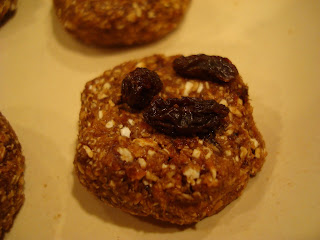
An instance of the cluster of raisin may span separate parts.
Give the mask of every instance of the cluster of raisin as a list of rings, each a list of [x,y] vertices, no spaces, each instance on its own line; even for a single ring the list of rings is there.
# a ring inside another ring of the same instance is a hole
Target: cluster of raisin
[[[229,109],[213,100],[205,100],[198,98],[183,97],[181,98],[170,98],[165,100],[160,97],[154,98],[161,90],[163,86],[162,82],[156,72],[148,70],[147,68],[137,68],[126,76],[122,83],[122,103],[126,103],[132,108],[139,110],[145,109],[143,116],[147,123],[159,131],[172,136],[177,136],[181,135],[188,136],[196,135],[200,136],[211,135],[223,125],[223,119],[229,114]],[[216,56],[198,55],[176,58],[173,63],[174,70],[180,75],[187,78],[195,78],[203,80],[228,82],[234,79],[238,74],[236,67],[226,58]]]

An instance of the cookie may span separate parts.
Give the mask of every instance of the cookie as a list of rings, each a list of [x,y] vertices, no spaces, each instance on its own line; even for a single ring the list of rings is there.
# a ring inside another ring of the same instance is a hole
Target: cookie
[[[191,0],[161,0],[155,1],[133,0],[119,0],[115,1],[109,0],[103,0],[99,1],[91,0],[86,1],[78,0],[54,0],[54,4],[57,15],[66,30],[85,43],[100,46],[128,46],[148,43],[160,39],[177,28],[185,13]]]
[[[23,191],[24,181],[24,156],[22,155],[21,146],[15,133],[9,123],[0,112],[0,240],[4,235],[4,233],[9,231],[13,224],[14,219],[16,215],[19,211],[24,201],[24,195]]]
[[[87,83],[81,97],[82,104],[80,112],[78,141],[74,163],[76,173],[82,185],[105,203],[134,215],[147,216],[180,225],[191,224],[216,213],[240,196],[248,181],[252,177],[261,169],[267,155],[264,141],[255,124],[248,95],[248,87],[243,81],[234,65],[227,58],[213,57],[219,66],[207,72],[202,68],[205,64],[192,63],[194,56],[186,60],[193,70],[186,71],[183,56],[170,56],[156,55],[138,60],[129,61],[105,72],[99,77]],[[128,89],[138,97],[143,97],[140,108],[129,94]],[[149,86],[144,81],[149,79],[154,78]],[[197,61],[202,61],[205,55],[199,55]],[[157,74],[162,83],[161,85],[153,73]],[[210,76],[215,71],[213,80]],[[128,88],[128,80],[131,84]]]
[[[8,18],[16,11],[17,5],[17,0],[0,0],[0,24],[4,22]]]

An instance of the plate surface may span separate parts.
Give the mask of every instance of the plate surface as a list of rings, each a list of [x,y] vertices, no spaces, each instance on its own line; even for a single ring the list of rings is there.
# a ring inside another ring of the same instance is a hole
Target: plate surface
[[[185,19],[179,29],[160,41],[142,47],[119,49],[99,49],[85,46],[75,40],[63,30],[54,13],[51,0],[19,0],[17,14],[0,28],[0,109],[14,128],[22,145],[26,159],[25,184],[26,201],[6,239],[48,239],[109,239],[113,240],[144,239],[162,240],[167,239],[201,240],[218,239],[320,239],[320,123],[320,80],[320,0],[280,0],[276,1],[230,0],[194,0]],[[134,217],[102,204],[82,187],[73,173],[73,160],[77,135],[77,124],[80,107],[80,95],[85,83],[121,62],[150,55],[156,53],[171,55],[181,53],[185,55],[203,53],[228,57],[236,64],[244,80],[248,84],[256,122],[265,139],[269,154],[261,173],[251,180],[243,195],[218,214],[208,218],[190,228],[180,228],[148,219]]]

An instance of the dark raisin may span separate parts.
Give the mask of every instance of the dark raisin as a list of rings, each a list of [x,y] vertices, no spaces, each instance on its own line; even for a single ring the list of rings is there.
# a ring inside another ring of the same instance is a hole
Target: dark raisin
[[[182,56],[177,58],[173,61],[173,67],[177,74],[181,75],[183,77],[190,78],[194,78],[203,80],[228,82],[232,80],[238,76],[238,72],[237,68],[233,65],[229,59],[218,56],[210,56],[202,54],[200,55],[193,55],[186,57]]]
[[[144,117],[147,123],[159,131],[172,136],[181,135],[187,136],[194,135],[202,136],[213,133],[222,126],[223,120],[229,113],[229,109],[213,100],[205,100],[198,98],[183,97],[181,98],[171,98],[164,100],[159,97],[154,100],[144,113]]]
[[[121,95],[122,93],[121,100],[123,103],[127,103],[131,107],[137,109],[142,109],[149,105],[154,96],[161,91],[163,85],[157,73],[146,68],[137,68],[126,76],[122,82]]]

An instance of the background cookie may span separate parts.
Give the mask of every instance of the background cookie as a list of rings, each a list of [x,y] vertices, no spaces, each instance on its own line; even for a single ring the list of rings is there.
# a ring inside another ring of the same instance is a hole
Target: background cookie
[[[144,216],[149,215],[162,220],[178,224],[189,224],[216,213],[222,209],[241,194],[250,177],[255,175],[261,168],[266,155],[264,142],[253,121],[252,112],[247,93],[248,89],[237,72],[237,77],[228,83],[215,82],[183,78],[175,72],[172,65],[177,56],[167,57],[156,55],[139,60],[130,61],[105,72],[102,76],[87,83],[82,95],[82,105],[80,115],[77,151],[74,163],[76,172],[82,184],[103,201],[132,214]],[[225,127],[217,130],[213,141],[205,138],[180,136],[171,137],[156,130],[146,123],[143,117],[143,111],[136,111],[121,102],[121,84],[126,75],[138,67],[156,71],[163,83],[163,87],[159,95],[162,99],[188,97],[207,99],[212,99],[229,108]]]
[[[55,9],[58,17],[66,29],[79,39],[88,44],[107,46],[118,46],[142,44],[154,41],[164,36],[176,28],[184,15],[191,0],[161,0],[155,1],[133,0],[116,0],[118,1],[106,0],[97,1],[91,0],[86,1],[78,0],[54,0]]]
[[[0,23],[5,20],[5,18],[15,11],[17,6],[17,0],[0,0]]]
[[[8,122],[0,112],[0,239],[3,237],[5,232],[9,231],[13,223],[15,215],[17,214],[22,205],[24,201],[23,187],[24,183],[24,158],[21,151],[21,147],[16,135]]]

